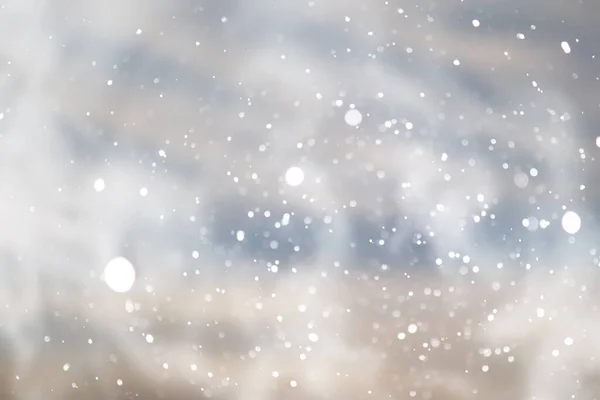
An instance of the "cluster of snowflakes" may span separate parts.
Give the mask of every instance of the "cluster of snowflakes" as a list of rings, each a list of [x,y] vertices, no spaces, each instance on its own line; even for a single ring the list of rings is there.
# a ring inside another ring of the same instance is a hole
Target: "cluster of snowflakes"
[[[116,293],[127,293],[136,285],[136,269],[130,260],[120,255],[115,255],[105,266],[102,277],[107,286]],[[300,188],[291,190],[300,190],[304,184],[314,181],[310,170],[301,165],[287,165],[285,170],[280,172],[282,183],[292,188]],[[569,235],[576,235],[582,228],[582,219],[578,212],[565,206],[561,209],[560,223],[563,230]],[[370,117],[370,113],[364,113],[353,105],[349,105],[342,116],[346,125],[352,128],[360,128],[364,121]],[[539,171],[534,167],[525,172],[519,171],[512,176],[514,186],[519,189],[529,188],[530,181],[539,175]],[[522,227],[530,231],[535,231],[539,228],[545,230],[552,222],[548,220],[526,215],[522,219]],[[420,325],[416,323],[409,323],[396,334],[396,338],[403,343],[420,334]],[[458,272],[465,276],[469,271],[478,272],[480,267],[470,266],[471,260],[468,255],[449,252],[449,258],[460,260],[464,265]],[[508,361],[513,363],[514,357],[509,346],[494,348],[484,348],[479,350],[483,357],[508,354]],[[94,190],[100,195],[109,189],[110,183],[99,177],[92,184]],[[561,41],[559,46],[565,54],[570,54],[573,50],[569,41]],[[316,332],[309,332],[306,337],[310,343],[316,343],[323,339]],[[247,240],[247,233],[243,230],[235,230],[236,241],[243,242]],[[153,196],[146,186],[136,188],[140,197]],[[482,214],[474,217],[474,222],[479,222],[483,216],[491,214],[486,203]],[[418,124],[408,121],[401,121],[402,125],[410,132]],[[575,338],[562,336],[563,344],[567,346],[574,346]],[[155,343],[155,336],[146,332],[143,339],[149,344]],[[541,319],[547,317],[544,308],[536,308],[536,316]],[[426,343],[424,347],[439,347],[442,341],[435,339],[430,343]],[[486,202],[485,195],[480,193],[472,197],[482,204]],[[443,204],[436,204],[434,212],[443,213],[447,207]],[[288,225],[290,214],[285,214],[279,224],[283,226]],[[471,23],[474,28],[480,28],[482,23],[474,18]],[[452,65],[458,67],[465,64],[458,59],[452,59]],[[559,357],[562,350],[554,349],[550,352],[553,357]],[[399,121],[385,121],[385,127],[390,128]],[[481,365],[481,371],[486,372],[490,371],[490,364]],[[298,386],[298,380],[289,380],[289,386],[293,388]],[[198,371],[198,365],[193,363],[188,366],[191,371]],[[526,37],[525,33],[517,33],[516,38],[523,41]],[[499,289],[500,283],[494,282],[491,287],[495,292]],[[425,238],[419,234],[415,240],[419,243],[425,242]],[[490,313],[486,318],[490,322],[496,318],[494,313]],[[272,371],[271,376],[277,379],[280,375],[280,371]],[[429,290],[436,298],[442,294],[437,290]],[[71,365],[67,363],[62,366],[65,372],[70,371]],[[191,256],[195,259],[200,258],[200,252],[194,251]],[[128,311],[136,308],[131,302],[126,305]],[[443,259],[437,258],[435,262],[438,266],[443,265]],[[168,370],[170,364],[164,361],[161,368]],[[404,183],[402,189],[411,189],[411,183]],[[277,241],[271,241],[271,249],[277,249]],[[106,81],[107,86],[112,86],[116,83],[111,79]],[[161,149],[158,156],[165,158],[167,153]],[[277,265],[271,265],[270,271],[277,272]],[[541,91],[537,82],[533,81],[532,86]],[[446,161],[448,154],[442,153],[441,159]],[[445,174],[444,178],[447,182],[451,179],[449,174]],[[142,29],[137,29],[135,35],[142,35]],[[356,201],[351,199],[350,207],[356,206]],[[122,386],[124,381],[118,378],[117,385]],[[416,391],[410,391],[409,396],[416,397]],[[600,136],[596,140],[596,145],[600,148]],[[384,98],[384,93],[378,93],[377,98]],[[377,176],[385,176],[385,171],[380,171]],[[208,377],[213,377],[213,372],[208,372]],[[537,28],[533,25],[529,28],[533,31]],[[223,18],[221,22],[226,23],[228,18]],[[503,168],[508,170],[508,165],[504,163]],[[382,270],[388,269],[387,265],[383,265]],[[502,269],[502,262],[496,266]],[[402,15],[404,10],[397,10]],[[4,117],[0,112],[0,120]],[[153,83],[158,83],[157,77]],[[493,139],[492,146],[496,143]],[[317,94],[318,99],[322,95]],[[270,123],[267,128],[271,128]],[[386,241],[381,239],[381,243]]]
[[[135,271],[133,266],[126,258],[119,256],[111,260],[106,266],[104,273],[104,279],[108,286],[116,292],[127,292],[133,287],[135,279]],[[572,236],[578,233],[582,225],[581,218],[578,213],[572,210],[566,210],[561,219],[561,224],[564,231]],[[291,166],[285,171],[284,180],[287,185],[294,187],[302,185],[306,178],[304,170],[299,166]],[[352,127],[357,127],[363,122],[363,114],[352,105],[346,112],[344,116],[345,123]],[[539,220],[534,217],[525,217],[521,224],[526,228],[533,231],[539,227],[544,229],[550,225],[549,220]],[[514,176],[514,185],[520,188],[526,188],[529,183],[529,175],[523,172],[517,172]],[[106,189],[106,182],[101,178],[97,178],[92,185],[98,194]],[[245,240],[245,233],[242,229],[236,232],[237,241]],[[147,187],[140,187],[139,192],[140,196],[144,197],[148,195]],[[566,53],[570,52],[568,43],[563,42],[562,46]],[[538,175],[537,169],[532,168],[529,174],[533,177]],[[437,210],[443,212],[444,206],[438,203]],[[166,157],[164,150],[159,150],[159,156]],[[473,20],[473,26],[479,26],[479,21]],[[479,194],[477,199],[483,202],[483,195]],[[600,148],[600,136],[595,142]],[[198,257],[195,251],[194,259]]]

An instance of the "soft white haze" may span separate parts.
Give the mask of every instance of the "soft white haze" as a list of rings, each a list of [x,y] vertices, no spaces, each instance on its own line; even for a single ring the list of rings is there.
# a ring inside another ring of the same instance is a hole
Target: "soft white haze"
[[[600,328],[598,321],[598,151],[598,5],[594,2],[540,1],[412,2],[343,0],[235,1],[131,0],[79,1],[7,0],[0,5],[0,313],[0,400],[138,399],[297,400],[314,399],[529,399],[544,400],[591,399],[599,392]]]

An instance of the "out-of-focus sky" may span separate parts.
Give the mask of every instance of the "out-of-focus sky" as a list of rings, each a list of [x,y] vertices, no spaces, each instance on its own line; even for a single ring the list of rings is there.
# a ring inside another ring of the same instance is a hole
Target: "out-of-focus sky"
[[[445,1],[434,2],[360,1],[121,1],[85,2],[13,0],[0,4],[0,330],[6,354],[0,390],[14,399],[91,398],[187,398],[198,393],[224,399],[311,398],[477,398],[565,398],[593,393],[582,377],[595,374],[594,314],[593,285],[598,263],[596,251],[598,82],[596,4],[591,2]],[[136,270],[132,289],[124,293],[111,292],[102,271],[115,257],[126,257]],[[429,353],[449,351],[453,350],[448,363]],[[399,337],[424,334],[405,346]],[[498,378],[507,382],[504,389],[493,385]],[[365,310],[349,316],[354,306]]]

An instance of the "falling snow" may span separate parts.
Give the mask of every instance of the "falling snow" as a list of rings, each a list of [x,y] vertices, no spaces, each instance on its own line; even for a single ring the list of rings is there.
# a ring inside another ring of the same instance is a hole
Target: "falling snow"
[[[106,187],[105,182],[103,179],[99,178],[94,181],[94,185],[93,185],[96,192],[100,192],[104,191],[105,187]]]
[[[163,2],[147,0],[141,8],[132,3],[107,0],[100,7],[88,1],[69,8],[50,2],[23,10],[17,1],[5,2],[0,17],[7,40],[2,45],[0,124],[2,241],[2,341],[2,393],[8,399],[68,398],[211,399],[589,399],[597,397],[600,366],[597,284],[600,280],[599,216],[600,149],[597,55],[593,38],[600,35],[599,6],[590,1],[574,6],[564,0],[545,7],[523,7],[522,2],[438,2],[435,7],[409,0],[400,7],[390,2],[283,1],[272,6],[258,2]]]
[[[567,211],[563,216],[561,221],[562,227],[567,233],[572,234],[576,234],[581,228],[582,221],[579,215],[575,212],[571,211]]]
[[[124,293],[129,291],[133,286],[136,277],[134,268],[130,261],[123,257],[116,257],[108,262],[104,270],[104,279],[109,288],[118,293]]]
[[[344,119],[346,123],[347,124],[351,126],[357,126],[361,124],[363,118],[362,114],[359,110],[355,109],[351,109],[346,112]]]
[[[288,185],[293,186],[298,186],[302,184],[305,178],[304,171],[299,167],[291,167],[286,171],[285,176],[285,180]]]

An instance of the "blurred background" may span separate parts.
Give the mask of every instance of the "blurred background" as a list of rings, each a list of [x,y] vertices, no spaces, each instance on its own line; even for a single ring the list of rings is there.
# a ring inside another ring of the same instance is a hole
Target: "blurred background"
[[[598,50],[600,4],[590,1],[499,1],[219,0],[132,0],[78,1],[6,0],[0,4],[0,399],[245,399],[592,399],[599,398],[598,250],[598,120],[600,104]]]

